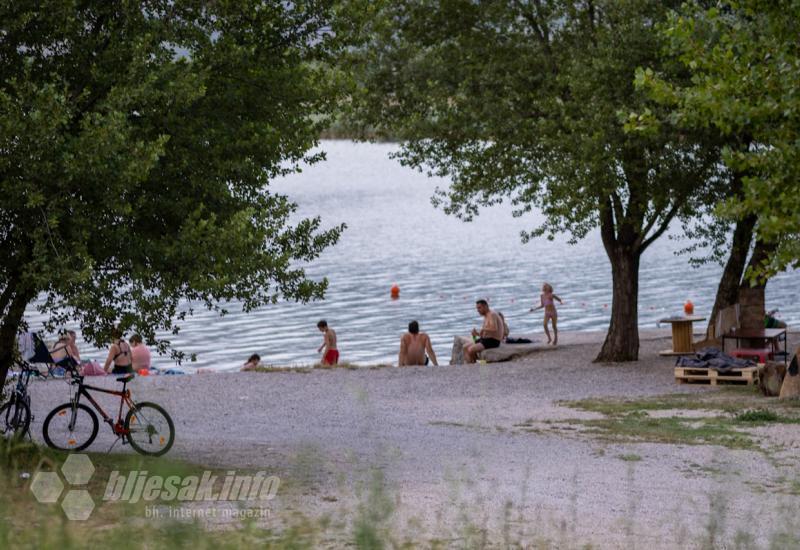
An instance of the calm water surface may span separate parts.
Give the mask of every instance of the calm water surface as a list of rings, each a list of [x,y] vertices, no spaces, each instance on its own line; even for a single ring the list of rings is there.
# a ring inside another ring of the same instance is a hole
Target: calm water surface
[[[611,302],[610,266],[597,231],[573,247],[564,238],[520,243],[519,231],[533,228],[539,218],[534,213],[525,218],[513,218],[508,204],[486,209],[472,223],[464,223],[431,207],[430,199],[436,186],[447,186],[447,180],[430,179],[388,158],[396,145],[328,141],[321,144],[329,159],[272,185],[272,189],[286,194],[299,204],[299,217],[321,216],[326,227],[345,222],[348,226],[339,243],[306,269],[311,278],[329,277],[330,285],[325,301],[310,304],[282,303],[249,313],[235,311],[222,318],[207,312],[196,314],[171,341],[181,350],[198,353],[198,362],[185,365],[223,370],[237,367],[252,353],[260,353],[264,362],[275,364],[309,364],[317,361],[321,336],[314,325],[323,317],[338,332],[341,360],[356,363],[396,361],[399,336],[414,318],[431,337],[441,362],[447,362],[453,335],[466,333],[481,322],[474,309],[474,300],[483,296],[506,315],[513,333],[541,332],[541,313],[529,314],[543,281],[549,281],[566,303],[559,308],[559,327],[564,330],[606,330]],[[686,257],[674,255],[680,244],[664,237],[646,251],[641,264],[639,320],[642,327],[655,327],[658,319],[680,311],[685,300],[692,299],[698,314],[709,314],[721,268],[715,265],[691,268]],[[767,291],[768,308],[780,308],[782,317],[791,324],[800,324],[800,273],[784,273],[769,283]],[[104,359],[104,352],[80,345],[84,357]],[[39,316],[32,307],[27,316],[35,330],[42,326]],[[395,283],[401,287],[400,300],[390,300],[390,288]],[[169,359],[161,358],[156,364],[170,367]]]

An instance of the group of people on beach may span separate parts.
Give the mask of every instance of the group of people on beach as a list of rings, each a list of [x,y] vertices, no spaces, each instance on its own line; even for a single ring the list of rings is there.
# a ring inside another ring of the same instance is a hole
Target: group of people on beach
[[[112,342],[102,370],[106,373],[117,375],[132,373],[138,373],[149,370],[151,365],[151,352],[144,343],[142,337],[138,334],[132,335],[126,343],[123,333],[119,328],[115,327],[111,332]],[[50,356],[56,366],[75,368],[82,363],[76,341],[76,331],[68,330],[63,332],[57,341],[49,348]]]
[[[151,354],[140,335],[134,333],[127,342],[121,329],[116,326],[111,332],[112,340],[102,371],[94,374],[108,373],[117,375],[147,371],[151,366]],[[466,363],[474,363],[482,351],[496,348],[508,339],[509,331],[505,318],[501,312],[492,310],[486,299],[476,300],[476,311],[484,318],[481,330],[471,329],[472,341],[464,345],[463,354]],[[419,321],[414,320],[408,323],[408,330],[400,338],[398,366],[439,365],[429,334],[420,331]],[[545,282],[539,298],[539,305],[531,308],[530,312],[544,309],[544,320],[543,325],[548,344],[557,345],[558,338],[556,301],[563,303],[560,297],[554,294],[553,287]],[[81,358],[76,342],[76,331],[68,330],[63,332],[59,339],[48,349],[55,366],[74,367],[81,365]],[[320,320],[316,326],[323,335],[323,341],[316,351],[322,355],[321,364],[327,366],[337,365],[339,361],[336,332],[329,326],[326,320]],[[253,370],[261,364],[261,357],[257,354],[252,354],[241,370]],[[554,333],[551,338],[550,325]]]
[[[486,299],[476,300],[476,310],[484,319],[480,330],[472,328],[472,342],[464,344],[463,355],[466,363],[475,363],[480,353],[485,350],[497,348],[508,339],[509,331],[505,318],[501,312],[492,310]],[[398,360],[398,366],[419,366],[431,364],[439,366],[429,335],[420,331],[419,321],[413,320],[408,325],[408,331],[401,336]],[[530,309],[530,313],[542,309],[544,313],[543,325],[548,344],[557,345],[558,339],[556,300],[563,305],[562,299],[554,293],[553,287],[549,283],[544,283],[539,299],[539,305]],[[338,364],[339,358],[336,333],[328,324],[326,320],[320,320],[317,324],[318,330],[323,333],[323,342],[316,351],[322,354],[321,365],[332,366]],[[246,371],[256,369],[261,363],[261,357],[257,354],[252,354],[241,368]],[[554,333],[551,338],[550,325]]]

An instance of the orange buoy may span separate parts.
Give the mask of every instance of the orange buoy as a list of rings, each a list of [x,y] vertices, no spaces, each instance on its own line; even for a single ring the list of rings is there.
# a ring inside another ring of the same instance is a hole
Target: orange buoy
[[[391,287],[391,291],[390,291],[392,300],[393,299],[398,299],[400,294],[400,287],[396,284],[395,284]]]
[[[687,300],[685,304],[684,305],[684,311],[686,315],[693,315],[694,311],[694,306],[691,300]]]
[[[138,375],[141,376],[148,376],[150,375],[149,370],[150,369],[148,369],[143,368],[138,370]]]

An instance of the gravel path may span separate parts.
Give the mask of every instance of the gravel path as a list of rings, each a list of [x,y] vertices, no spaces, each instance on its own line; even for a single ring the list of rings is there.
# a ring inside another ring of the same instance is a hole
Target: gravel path
[[[560,348],[537,353],[520,362],[489,365],[399,369],[319,370],[308,373],[245,373],[139,378],[132,387],[136,398],[161,403],[175,418],[178,436],[171,456],[223,468],[255,468],[277,474],[290,482],[274,508],[315,515],[345,516],[365,500],[362,490],[369,485],[374,469],[382,473],[395,509],[392,521],[402,531],[424,540],[431,536],[460,538],[468,525],[487,528],[494,540],[509,528],[511,539],[532,543],[545,539],[565,548],[588,542],[604,547],[680,548],[698,546],[712,534],[731,538],[741,528],[762,543],[783,524],[774,510],[796,509],[798,496],[763,491],[764,482],[789,475],[763,453],[704,446],[612,443],[573,432],[528,432],[518,427],[526,422],[578,418],[588,414],[558,406],[557,400],[604,396],[635,397],[668,393],[714,391],[706,386],[678,386],[673,379],[673,359],[659,357],[656,351],[670,347],[663,331],[644,333],[639,363],[603,366],[591,362],[598,349],[599,334],[563,334]],[[32,385],[36,437],[40,437],[41,423],[47,411],[68,398],[67,386],[58,380]],[[99,438],[92,450],[106,450],[112,439]],[[624,460],[634,453],[642,460]]]

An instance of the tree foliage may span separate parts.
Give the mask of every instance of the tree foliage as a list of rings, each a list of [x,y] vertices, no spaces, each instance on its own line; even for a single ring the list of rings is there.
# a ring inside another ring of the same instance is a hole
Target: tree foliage
[[[283,196],[268,191],[269,180],[297,169],[299,162],[320,160],[308,154],[332,109],[339,87],[325,65],[340,46],[333,29],[330,1],[295,2],[164,0],[125,1],[67,0],[33,2],[0,1],[0,233],[0,349],[0,371],[5,378],[10,346],[26,306],[39,296],[46,296],[41,309],[50,316],[52,327],[77,320],[86,339],[101,346],[114,323],[138,331],[154,343],[156,330],[179,330],[175,323],[200,306],[224,311],[225,301],[240,301],[246,310],[284,298],[304,301],[322,297],[327,282],[308,280],[301,266],[337,240],[341,227],[321,231],[319,218],[288,222],[296,206]]]
[[[687,131],[668,121],[668,110],[633,87],[636,67],[653,66],[677,79],[686,78],[687,70],[662,56],[664,42],[654,29],[678,3],[646,0],[543,0],[500,2],[473,2],[466,0],[408,0],[374,4],[367,25],[366,45],[352,57],[362,87],[352,100],[354,124],[394,133],[406,140],[399,159],[405,163],[451,179],[453,185],[438,192],[438,200],[447,212],[469,220],[480,208],[508,198],[516,207],[515,215],[522,216],[535,208],[544,213],[544,222],[522,236],[531,238],[565,232],[579,240],[598,226],[612,265],[614,288],[611,327],[599,360],[635,360],[638,354],[637,305],[639,257],[679,215],[689,216],[724,184],[726,175],[717,173],[718,148],[712,132]],[[644,132],[635,131],[642,120],[662,121]]]
[[[755,215],[759,239],[776,247],[768,261],[751,270],[751,276],[764,278],[786,268],[800,266],[800,89],[797,76],[800,72],[800,2],[793,0],[742,0],[717,2],[712,8],[689,2],[670,16],[660,31],[668,42],[669,54],[676,56],[692,75],[690,83],[677,83],[657,69],[647,66],[637,72],[637,85],[663,104],[673,107],[671,122],[687,128],[716,128],[731,142],[724,151],[724,160],[731,169],[744,174],[742,193],[734,194],[720,206],[716,213],[728,219],[743,219]],[[747,136],[747,147],[736,146],[740,136]]]

